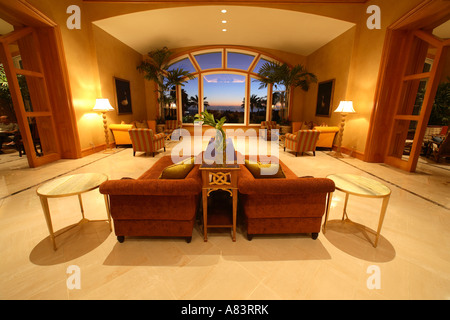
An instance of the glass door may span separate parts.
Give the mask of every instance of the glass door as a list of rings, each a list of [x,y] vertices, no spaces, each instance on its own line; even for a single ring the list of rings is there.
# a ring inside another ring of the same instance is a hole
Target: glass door
[[[56,133],[46,80],[43,70],[39,42],[35,30],[31,28],[24,28],[0,37],[0,61],[3,65],[7,79],[21,136],[20,143],[27,156],[29,167],[35,167],[60,159],[60,148]]]
[[[406,52],[408,53],[404,59],[404,63],[400,89],[392,106],[396,109],[388,143],[387,155],[385,159],[386,163],[404,170],[412,172],[415,171],[419,157],[423,147],[423,138],[431,111],[439,80],[440,66],[444,59],[447,48],[446,43],[423,31],[417,30],[411,32]]]

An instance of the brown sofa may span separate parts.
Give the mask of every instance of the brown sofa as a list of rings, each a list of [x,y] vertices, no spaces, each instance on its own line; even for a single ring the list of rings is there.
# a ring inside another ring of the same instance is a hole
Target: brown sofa
[[[99,189],[101,193],[109,195],[111,213],[114,223],[115,233],[119,242],[123,242],[125,236],[173,237],[181,237],[186,238],[187,242],[191,241],[192,233],[200,199],[202,183],[198,164],[194,167],[184,179],[158,179],[164,169],[173,164],[170,156],[164,156],[159,160],[147,171],[137,179],[128,178],[117,180],[110,180],[103,183]]]
[[[326,206],[329,194],[335,190],[334,182],[328,178],[297,177],[285,164],[279,161],[286,178],[255,178],[245,165],[241,165],[238,187],[239,191],[240,208],[244,212],[248,239],[252,239],[253,235],[262,234],[284,234],[311,233],[313,239],[317,239],[321,226],[322,217],[326,210]]]

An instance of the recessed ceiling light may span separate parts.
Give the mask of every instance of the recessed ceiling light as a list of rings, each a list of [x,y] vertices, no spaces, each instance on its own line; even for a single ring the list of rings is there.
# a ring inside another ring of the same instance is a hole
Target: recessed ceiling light
[[[226,13],[228,11],[224,9],[220,11],[223,13]]]
[[[226,32],[228,30],[226,29],[222,29],[223,32]]]
[[[223,25],[224,24],[228,22],[226,20],[222,20]]]

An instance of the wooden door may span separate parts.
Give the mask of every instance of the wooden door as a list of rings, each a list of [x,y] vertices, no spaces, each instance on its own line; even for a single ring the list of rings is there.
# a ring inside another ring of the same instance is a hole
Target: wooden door
[[[46,76],[43,69],[40,46],[36,31],[32,28],[26,27],[15,31],[0,38],[0,61],[4,67],[22,139],[23,145],[30,167],[36,167],[60,159],[60,147],[56,132],[53,114],[47,86]]]
[[[388,140],[387,153],[385,157],[385,163],[410,172],[415,171],[422,148],[423,139],[440,79],[441,68],[449,43],[436,38],[430,34],[420,30],[410,31],[407,39],[404,58],[399,81],[398,90],[391,101],[395,110]]]

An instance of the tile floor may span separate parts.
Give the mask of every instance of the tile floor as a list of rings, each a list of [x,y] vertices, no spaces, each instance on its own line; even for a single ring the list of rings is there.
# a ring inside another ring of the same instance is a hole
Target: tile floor
[[[98,153],[78,160],[63,160],[38,168],[27,168],[26,161],[12,158],[0,163],[0,299],[52,299],[65,300],[88,299],[136,299],[193,300],[204,299],[233,300],[362,299],[450,299],[450,168],[448,164],[438,165],[421,160],[417,173],[406,173],[382,164],[370,164],[353,158],[335,159],[326,151],[318,151],[315,155],[296,156],[279,148],[280,157],[298,176],[309,175],[323,177],[333,173],[353,173],[373,178],[386,184],[393,191],[377,249],[372,246],[382,200],[353,197],[349,199],[348,214],[353,223],[341,220],[344,194],[335,191],[327,232],[314,241],[309,235],[259,236],[248,242],[242,229],[238,228],[237,241],[232,243],[229,231],[210,232],[208,242],[204,242],[200,226],[195,227],[191,244],[179,239],[129,239],[119,244],[106,222],[93,222],[80,225],[56,238],[58,250],[53,251],[44,217],[36,190],[39,184],[58,176],[86,172],[104,172],[112,179],[124,177],[137,177],[164,155],[160,153],[154,158],[139,153],[133,158],[131,149],[119,149],[113,154]],[[81,218],[77,196],[49,200],[55,231],[77,222]],[[93,219],[104,219],[106,214],[103,198],[96,190],[82,195],[86,217]],[[79,266],[81,289],[69,289],[67,283],[71,276],[67,271],[71,265]],[[380,283],[379,289],[367,284]],[[170,153],[173,142],[165,154]]]

